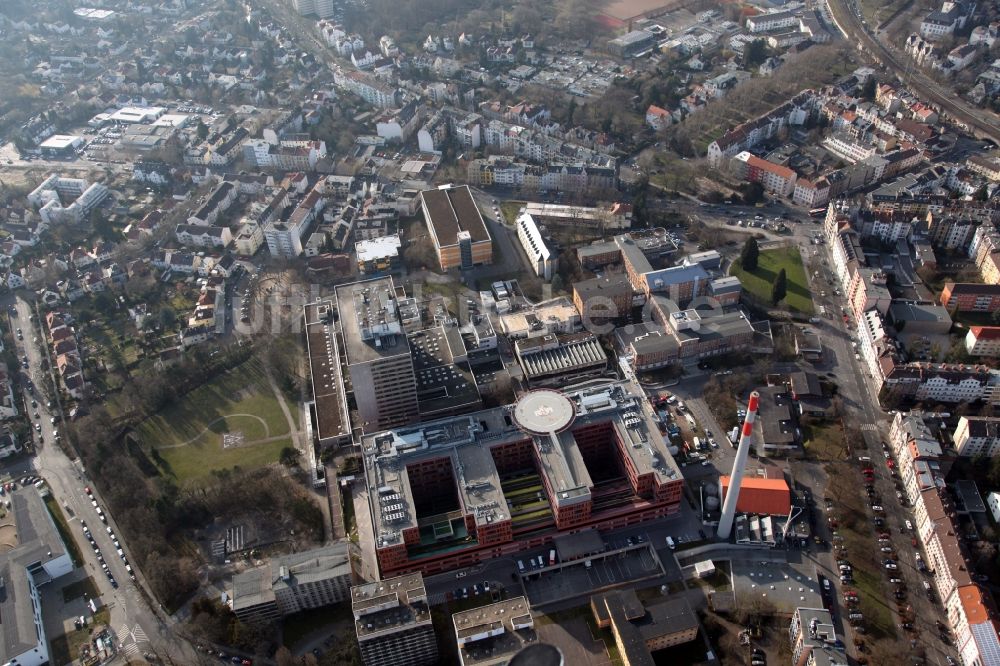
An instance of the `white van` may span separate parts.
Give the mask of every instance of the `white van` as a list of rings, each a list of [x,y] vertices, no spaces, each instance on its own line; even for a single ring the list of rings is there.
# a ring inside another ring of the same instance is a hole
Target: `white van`
[[[675,550],[676,546],[675,542],[671,536],[667,536],[665,540],[667,545],[670,550]]]
[[[908,531],[912,531],[913,530],[913,526],[910,520],[905,520],[904,522],[906,530]]]
[[[524,564],[522,560],[518,560],[517,563],[518,568],[520,573],[524,573],[525,569]]]

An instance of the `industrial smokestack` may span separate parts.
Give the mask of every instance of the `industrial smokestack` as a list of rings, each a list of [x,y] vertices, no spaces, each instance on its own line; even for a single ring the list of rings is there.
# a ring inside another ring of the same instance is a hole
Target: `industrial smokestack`
[[[731,473],[729,486],[725,496],[722,512],[717,532],[718,538],[728,540],[733,526],[738,498],[752,437],[753,427],[758,409],[759,393],[755,391],[750,394],[747,411],[737,452]]]

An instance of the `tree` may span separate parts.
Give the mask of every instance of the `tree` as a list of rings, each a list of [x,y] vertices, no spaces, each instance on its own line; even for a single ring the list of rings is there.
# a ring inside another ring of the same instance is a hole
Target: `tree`
[[[552,278],[550,282],[551,288],[554,294],[562,292],[565,286],[562,276],[557,273]]]
[[[862,89],[861,94],[862,99],[870,102],[874,101],[877,89],[877,79],[873,76],[869,76]]]
[[[301,451],[294,447],[286,446],[280,451],[279,458],[280,464],[290,467],[298,465],[301,455]]]
[[[759,254],[759,248],[756,238],[752,237],[745,242],[740,258],[741,267],[745,271],[751,272],[756,270],[758,266]]]
[[[767,59],[768,53],[767,45],[764,39],[756,39],[745,46],[743,61],[744,67],[749,68],[757,67]]]
[[[740,193],[742,200],[745,205],[754,205],[764,200],[764,188],[759,182],[747,182],[740,185],[738,189]]]
[[[161,326],[165,331],[173,328],[177,321],[177,315],[173,308],[169,306],[163,306],[159,312],[159,321]]]
[[[208,126],[203,122],[200,119],[196,129],[196,133],[199,139],[204,140],[208,137],[209,130]]]
[[[787,278],[786,271],[783,267],[777,275],[772,286],[772,295],[771,293],[772,304],[776,305],[779,302],[784,299],[787,293]]]

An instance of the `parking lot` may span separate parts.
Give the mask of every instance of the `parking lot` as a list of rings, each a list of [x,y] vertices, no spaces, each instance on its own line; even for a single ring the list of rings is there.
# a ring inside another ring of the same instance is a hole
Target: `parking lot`
[[[592,593],[596,591],[650,578],[663,576],[665,572],[655,551],[646,543],[618,553],[591,558],[591,566],[587,567],[584,560],[528,575],[523,578],[524,587],[530,602],[533,607]]]

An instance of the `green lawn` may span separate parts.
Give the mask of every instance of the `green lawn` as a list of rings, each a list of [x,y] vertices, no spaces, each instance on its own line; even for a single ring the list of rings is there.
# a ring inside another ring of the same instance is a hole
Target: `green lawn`
[[[52,517],[58,531],[75,567],[83,566],[82,557],[77,542],[72,533],[62,510],[54,496],[50,493],[45,496],[44,502]]]
[[[243,470],[261,467],[278,461],[280,452],[285,446],[292,446],[292,438],[287,438],[230,449],[222,449],[221,438],[214,442],[194,444],[182,447],[159,450],[161,460],[160,464],[164,471],[179,480],[195,480],[208,476],[213,472],[238,466]]]
[[[782,267],[786,270],[787,282],[787,295],[782,302],[788,309],[808,314],[813,313],[813,305],[806,274],[799,251],[795,246],[764,250],[760,251],[757,269],[751,272],[744,271],[738,260],[733,263],[730,274],[740,278],[744,290],[762,304],[770,304],[772,284]]]
[[[504,201],[498,204],[505,221],[509,224],[513,224],[517,217],[520,210],[526,203],[525,201],[512,200],[510,201]]]
[[[283,447],[292,445],[288,423],[259,363],[251,360],[190,393],[181,400],[140,424],[135,433],[141,445],[151,452],[151,457],[165,472],[179,480],[190,480],[207,476],[215,471],[239,466],[248,469],[276,462]],[[223,449],[222,434],[236,431],[243,432],[244,445]],[[289,410],[296,410],[296,405],[289,405]],[[253,442],[273,438],[273,441]]]
[[[139,425],[136,433],[141,443],[154,448],[176,445],[194,440],[195,445],[219,440],[218,434],[234,429],[242,430],[247,441],[289,434],[288,424],[259,364],[251,360],[218,377],[212,382],[197,389]]]

